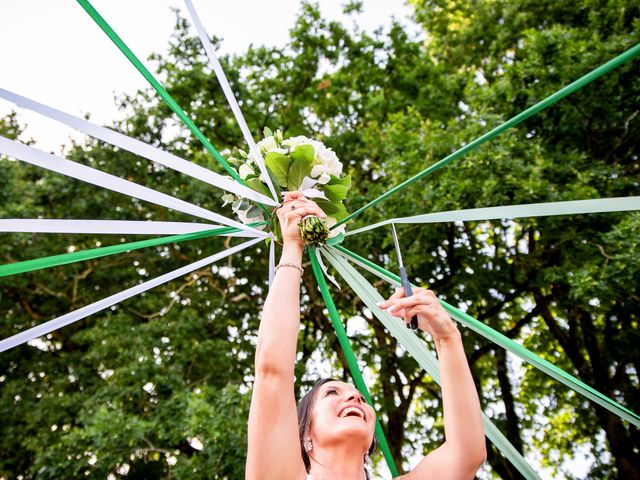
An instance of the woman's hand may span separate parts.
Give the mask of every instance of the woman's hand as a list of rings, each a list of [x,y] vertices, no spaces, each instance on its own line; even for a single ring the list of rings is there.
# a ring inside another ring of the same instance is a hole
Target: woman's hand
[[[449,315],[440,304],[436,296],[433,291],[420,288],[413,288],[413,295],[409,297],[405,297],[403,288],[399,288],[389,299],[378,304],[379,308],[386,311],[396,317],[403,318],[408,324],[414,315],[418,317],[418,325],[420,329],[430,334],[435,341],[446,340],[455,336],[459,335],[459,331]]]
[[[290,245],[303,247],[304,245],[299,229],[299,225],[302,219],[309,215],[313,215],[322,218],[328,217],[316,203],[304,197],[302,193],[298,192],[286,192],[283,205],[276,212],[279,219],[282,232],[283,242],[285,246]]]

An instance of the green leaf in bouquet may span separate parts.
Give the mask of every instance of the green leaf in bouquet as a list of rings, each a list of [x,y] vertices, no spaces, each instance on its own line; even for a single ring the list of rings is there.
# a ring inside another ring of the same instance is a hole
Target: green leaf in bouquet
[[[239,199],[235,201],[232,205],[232,209],[235,211],[242,210],[247,210],[250,206],[250,204],[248,200],[243,198],[244,199]]]
[[[262,216],[262,212],[260,208],[256,206],[252,206],[247,212],[246,216],[248,217],[246,218],[253,219],[258,218]]]
[[[350,173],[341,178],[338,177],[331,174],[329,182],[327,182],[327,185],[341,185],[346,186],[348,190],[351,186],[351,182],[352,178]]]
[[[343,242],[343,241],[345,237],[344,233],[341,233],[329,239],[326,242],[327,245],[329,245],[333,246],[338,245]]]
[[[298,190],[303,180],[306,176],[310,176],[313,164],[313,160],[305,157],[294,158],[289,170],[287,182],[289,191]]]
[[[246,185],[250,188],[269,197],[271,196],[269,189],[257,176],[253,176],[255,177],[245,180]]]
[[[268,152],[265,157],[265,165],[271,170],[275,176],[278,184],[282,187],[287,187],[287,177],[292,160],[289,156],[276,152]]]
[[[349,188],[347,186],[339,184],[331,185],[327,185],[322,186],[322,190],[325,194],[329,201],[334,203],[339,202],[345,199]]]
[[[292,151],[290,155],[293,160],[305,160],[313,164],[314,156],[314,149],[312,145],[308,144],[304,145],[299,145]]]
[[[263,134],[265,138],[271,136],[273,136],[273,134],[272,130],[268,127],[265,126],[263,130]]]
[[[349,215],[347,211],[345,206],[340,202],[331,202],[327,200],[319,199],[313,199],[318,205],[327,215],[335,218],[338,222],[344,219]]]
[[[281,187],[276,176],[270,168],[266,167],[267,172],[272,183],[277,196],[277,200],[279,200],[282,198],[281,191]]]
[[[235,195],[228,193],[227,193],[222,196],[223,203],[223,207],[230,203],[233,203],[235,200]]]

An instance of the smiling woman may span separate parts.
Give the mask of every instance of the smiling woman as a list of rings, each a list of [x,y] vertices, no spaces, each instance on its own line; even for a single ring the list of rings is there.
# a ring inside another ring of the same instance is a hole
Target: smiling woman
[[[323,211],[299,192],[286,194],[284,205],[278,211],[284,245],[281,260],[264,308],[259,331],[255,360],[255,380],[249,416],[246,479],[275,480],[370,480],[370,474],[367,470],[368,455],[375,450],[374,432],[376,423],[375,411],[353,385],[331,379],[320,380],[301,400],[296,409],[294,390],[294,371],[297,339],[300,322],[300,286],[303,245],[298,226],[302,218],[308,215],[326,216]],[[378,307],[407,322],[417,315],[419,328],[432,336],[439,356],[446,441],[400,479],[408,480],[431,478],[463,480],[473,478],[486,457],[484,436],[479,402],[463,349],[460,333],[433,293],[417,288],[412,296],[406,297],[401,289]]]
[[[356,441],[364,452],[362,455],[365,465],[369,462],[369,456],[377,449],[377,441],[374,435],[375,421],[375,412],[372,407],[368,405],[363,395],[353,386],[330,378],[325,378],[317,382],[312,388],[300,401],[297,408],[299,434],[302,458],[307,472],[311,470],[311,460],[320,465],[324,462],[313,453],[314,444],[319,445],[321,441],[326,442],[324,431],[328,433],[328,439],[333,435],[341,436],[340,428],[334,428],[336,420],[353,420],[337,426],[342,427],[355,427]],[[365,470],[367,480],[371,477],[369,472]],[[311,430],[312,423],[317,427]],[[346,403],[343,398],[346,397]]]

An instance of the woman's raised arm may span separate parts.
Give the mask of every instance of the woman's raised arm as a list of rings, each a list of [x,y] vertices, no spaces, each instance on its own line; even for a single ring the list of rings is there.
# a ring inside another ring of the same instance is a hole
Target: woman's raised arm
[[[410,473],[403,477],[407,480],[447,479],[452,480],[470,480],[474,478],[477,471],[486,458],[486,448],[479,401],[463,347],[461,334],[432,291],[419,288],[414,290],[414,295],[405,298],[401,288],[388,300],[378,306],[383,309],[391,309],[390,314],[409,320],[413,315],[417,315],[420,329],[430,333],[435,343],[439,359],[443,405],[445,437],[445,443],[425,457]]]
[[[306,215],[326,216],[315,203],[304,198],[301,194],[296,192],[287,194],[284,205],[278,210],[284,245],[279,268],[267,297],[261,319],[255,358],[255,379],[249,417],[246,480],[279,480],[304,480],[306,473],[301,456],[294,389],[294,368],[296,357],[296,349],[300,320],[300,292],[301,272],[297,267],[301,267],[303,246],[298,227],[299,222]]]

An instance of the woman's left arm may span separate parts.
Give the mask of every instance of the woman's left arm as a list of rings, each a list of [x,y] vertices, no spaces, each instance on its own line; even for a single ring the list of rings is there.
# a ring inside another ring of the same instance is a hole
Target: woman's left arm
[[[382,309],[387,309],[392,315],[403,318],[408,322],[415,314],[418,318],[419,328],[432,335],[439,358],[444,419],[445,443],[429,454],[408,474],[402,478],[409,480],[421,480],[430,478],[460,480],[473,479],[478,469],[486,459],[486,448],[479,401],[462,343],[461,334],[432,291],[418,288],[411,297],[405,297],[402,289],[398,290],[389,300],[378,305]]]

